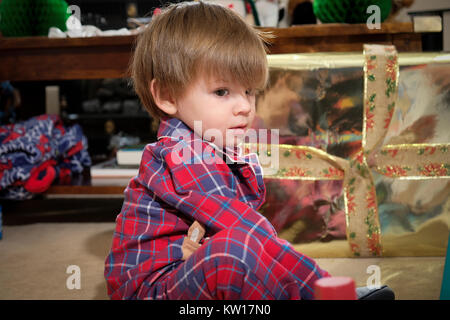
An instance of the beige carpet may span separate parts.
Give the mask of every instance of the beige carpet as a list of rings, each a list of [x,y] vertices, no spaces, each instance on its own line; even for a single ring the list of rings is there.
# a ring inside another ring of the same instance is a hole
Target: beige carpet
[[[104,261],[110,246],[115,223],[38,223],[26,225],[3,227],[3,238],[0,242],[0,299],[107,299],[106,288],[103,276]],[[399,299],[439,299],[445,257],[441,256],[429,257],[341,258],[324,258],[324,252],[332,252],[338,250],[345,250],[346,243],[342,241],[323,244],[315,248],[311,245],[302,246],[310,256],[315,257],[320,266],[336,276],[352,276],[358,286],[364,286],[372,273],[368,273],[368,267],[373,265],[379,267],[381,282],[392,287]],[[77,265],[81,272],[81,288],[69,290],[65,284],[70,274],[65,272],[70,265]]]

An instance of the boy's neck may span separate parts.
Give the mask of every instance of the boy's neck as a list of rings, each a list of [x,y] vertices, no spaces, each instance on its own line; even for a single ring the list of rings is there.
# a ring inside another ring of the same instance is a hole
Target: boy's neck
[[[229,147],[220,147],[213,143],[205,139],[194,132],[191,128],[178,118],[164,118],[160,120],[160,125],[158,131],[158,139],[163,138],[161,137],[181,138],[187,141],[191,141],[195,139],[201,139],[203,142],[208,144],[212,147],[218,152],[222,153],[222,157],[224,161],[228,158],[234,162],[242,162],[238,159],[241,157],[241,149],[239,146]]]

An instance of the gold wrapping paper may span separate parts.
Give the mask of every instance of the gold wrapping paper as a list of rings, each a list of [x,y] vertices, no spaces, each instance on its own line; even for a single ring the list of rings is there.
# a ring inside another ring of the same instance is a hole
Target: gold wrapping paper
[[[398,54],[393,46],[365,45],[363,57],[364,61],[364,101],[363,132],[361,149],[350,160],[337,157],[316,148],[303,146],[281,145],[276,146],[277,153],[272,145],[246,145],[247,152],[258,151],[264,171],[272,174],[266,178],[312,180],[344,180],[344,194],[347,234],[347,238],[352,252],[356,257],[381,256],[383,251],[377,201],[372,170],[389,177],[401,179],[435,179],[450,178],[449,144],[416,144],[382,145],[396,107],[399,70]],[[273,162],[269,158],[278,156],[279,161]],[[276,170],[269,165],[277,164]],[[428,60],[432,61],[434,57],[430,56]],[[414,63],[412,55],[409,59]]]

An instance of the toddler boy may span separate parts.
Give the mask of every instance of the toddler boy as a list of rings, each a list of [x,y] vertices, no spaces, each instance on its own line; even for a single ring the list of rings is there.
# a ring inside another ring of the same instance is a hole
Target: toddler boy
[[[116,299],[310,299],[314,296],[313,284],[316,280],[329,275],[311,259],[295,251],[290,243],[279,238],[270,222],[257,211],[264,202],[265,192],[261,167],[255,154],[241,155],[238,147],[252,123],[255,115],[255,93],[266,85],[268,72],[264,43],[268,36],[254,29],[230,9],[214,4],[199,2],[185,2],[168,7],[155,17],[139,39],[132,64],[132,76],[135,89],[145,107],[153,117],[160,120],[157,142],[147,145],[144,151],[138,175],[131,180],[125,191],[125,198],[122,209],[116,220],[116,226],[111,251],[104,264],[109,297]]]

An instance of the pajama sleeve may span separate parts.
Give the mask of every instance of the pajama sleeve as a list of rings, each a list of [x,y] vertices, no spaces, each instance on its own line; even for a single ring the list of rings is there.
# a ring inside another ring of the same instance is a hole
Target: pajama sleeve
[[[221,186],[233,184],[228,179],[233,179],[231,171],[226,163],[218,161],[212,161],[190,164],[174,161],[173,150],[164,154],[164,159],[172,179],[166,179],[150,177],[144,183],[150,185],[157,196],[170,206],[174,208],[192,222],[196,220],[206,227],[206,236],[211,236],[221,230],[238,227],[255,231],[263,237],[276,237],[276,231],[269,221],[247,203],[240,200],[237,195],[230,192],[229,188],[225,188]],[[251,164],[245,164],[248,168]],[[251,180],[251,176],[246,180]],[[264,197],[264,193],[259,196]]]

